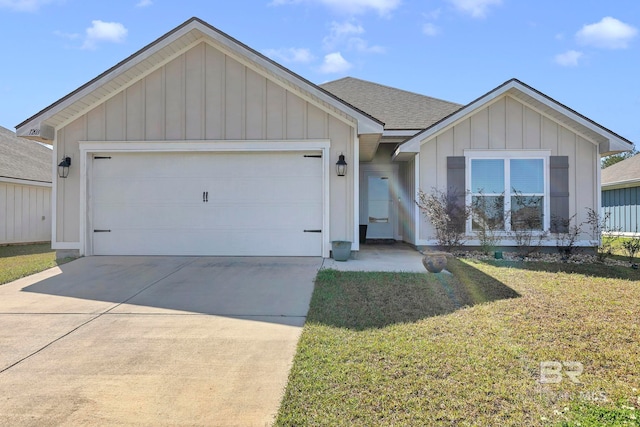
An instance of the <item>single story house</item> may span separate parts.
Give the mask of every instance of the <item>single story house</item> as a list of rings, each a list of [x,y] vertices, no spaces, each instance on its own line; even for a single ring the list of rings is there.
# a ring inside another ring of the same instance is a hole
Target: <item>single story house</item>
[[[182,255],[329,256],[332,240],[353,241],[352,250],[359,250],[359,224],[368,224],[368,237],[401,240],[417,246],[434,244],[433,229],[415,205],[417,190],[457,188],[471,190],[490,184],[491,196],[502,196],[508,209],[512,184],[541,201],[544,226],[548,230],[550,214],[569,216],[600,205],[599,157],[631,149],[632,143],[516,79],[507,82],[464,106],[350,78],[318,86],[197,18],[192,18],[99,76],[18,125],[18,135],[54,144],[55,163],[70,163],[67,178],[54,178],[53,248],[82,255]],[[470,222],[467,229],[472,240],[474,231]]]
[[[636,155],[603,169],[601,174],[602,186],[602,214],[608,217],[608,225],[610,229],[623,235],[637,235],[640,230],[640,222],[639,218],[640,212],[640,156]]]
[[[47,242],[51,240],[51,221],[52,149],[41,143],[18,137],[10,130],[0,126],[0,245],[40,242]]]

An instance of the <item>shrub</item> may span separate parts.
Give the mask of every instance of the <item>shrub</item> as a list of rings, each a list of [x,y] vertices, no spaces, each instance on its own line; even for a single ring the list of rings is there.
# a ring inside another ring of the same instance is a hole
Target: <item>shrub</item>
[[[511,222],[511,233],[516,243],[518,254],[523,258],[529,256],[534,253],[538,252],[548,234],[547,230],[543,230],[543,210],[542,199],[538,197],[525,196],[516,191],[512,197]],[[514,205],[518,208],[514,210]]]
[[[460,199],[465,200],[459,193],[452,191],[446,193],[435,188],[428,194],[419,189],[417,204],[435,229],[437,242],[439,246],[448,251],[452,251],[461,247],[466,243],[466,237],[465,233],[466,223],[471,213],[471,209],[463,203],[459,203]]]
[[[587,208],[587,216],[588,218],[586,222],[589,225],[592,239],[591,244],[596,250],[597,257],[600,262],[604,262],[606,258],[610,257],[613,253],[614,245],[617,239],[613,234],[621,229],[614,227],[612,227],[609,222],[610,213],[607,212],[604,216],[591,208]]]
[[[630,263],[632,264],[637,254],[640,250],[640,238],[637,236],[633,236],[633,237],[623,240],[621,244]]]
[[[504,212],[504,194],[500,197],[485,197],[481,191],[479,197],[474,197],[472,202],[471,211],[473,228],[479,241],[481,251],[485,254],[489,254],[494,251],[500,239],[498,233],[504,229],[504,220],[503,215],[492,215],[492,213],[500,212]]]
[[[569,218],[565,218],[553,217],[551,222],[552,224],[552,230],[559,230],[553,233],[556,237],[556,246],[558,251],[564,260],[570,259],[576,252],[578,248],[576,245],[578,238],[582,232],[583,223],[576,223],[576,218],[577,214],[575,214]]]

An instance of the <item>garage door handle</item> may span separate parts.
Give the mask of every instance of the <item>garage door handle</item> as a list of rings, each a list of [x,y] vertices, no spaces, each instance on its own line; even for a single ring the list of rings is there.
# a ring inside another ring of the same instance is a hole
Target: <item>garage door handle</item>
[[[111,230],[105,229],[94,229],[93,231],[96,233],[100,233],[111,232]]]
[[[208,192],[203,192],[203,201],[204,203],[208,203]]]
[[[308,229],[310,230],[305,229],[304,232],[307,233],[320,233],[323,231],[320,229]]]

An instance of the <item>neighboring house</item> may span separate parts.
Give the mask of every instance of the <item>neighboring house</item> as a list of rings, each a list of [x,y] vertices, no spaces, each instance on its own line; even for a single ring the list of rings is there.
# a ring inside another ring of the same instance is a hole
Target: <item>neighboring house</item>
[[[632,143],[514,79],[465,106],[350,78],[317,86],[198,19],[194,17],[67,96],[17,126],[18,135],[53,143],[56,163],[67,156],[72,160],[68,177],[54,180],[54,209],[53,248],[88,255],[116,254],[329,256],[331,240],[353,240],[353,250],[359,250],[359,224],[368,224],[368,237],[403,240],[416,245],[433,245],[433,230],[414,204],[417,190],[458,188],[473,190],[490,184],[492,192],[484,196],[503,197],[508,208],[512,183],[543,204],[542,221],[548,230],[550,214],[568,216],[599,205],[599,160],[602,155],[629,150]],[[348,165],[345,176],[339,176],[335,167],[342,154]]]
[[[619,162],[602,170],[602,211],[603,215],[608,216],[608,225],[611,229],[624,234],[637,234],[640,230],[640,155],[636,155],[632,157]]]
[[[40,143],[17,137],[15,133],[4,127],[0,127],[0,245],[51,241],[51,213],[52,149]]]

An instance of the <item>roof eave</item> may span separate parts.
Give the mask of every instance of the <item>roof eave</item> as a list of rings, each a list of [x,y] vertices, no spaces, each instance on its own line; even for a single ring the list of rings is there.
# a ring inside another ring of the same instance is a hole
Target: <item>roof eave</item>
[[[398,153],[418,153],[422,142],[477,110],[488,103],[512,90],[519,91],[554,109],[580,125],[601,135],[606,141],[599,143],[599,151],[613,153],[633,150],[633,143],[575,111],[520,81],[516,79],[511,79],[484,95],[475,100],[409,139],[399,147]]]
[[[47,120],[100,87],[131,69],[160,50],[193,30],[197,30],[210,37],[227,48],[240,54],[252,61],[264,67],[277,76],[295,85],[301,86],[312,95],[357,120],[357,134],[382,134],[384,129],[384,123],[376,119],[272,60],[198,18],[194,17],[157,39],[95,78],[16,126],[17,135],[42,142],[53,141],[55,132],[53,127],[45,128]]]

